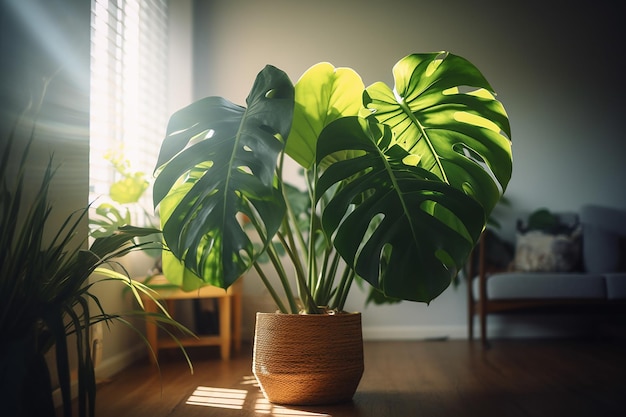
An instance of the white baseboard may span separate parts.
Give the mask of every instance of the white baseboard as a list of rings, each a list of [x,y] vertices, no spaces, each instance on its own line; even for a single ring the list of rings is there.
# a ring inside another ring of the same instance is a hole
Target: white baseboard
[[[421,340],[444,339],[467,339],[467,330],[466,326],[460,325],[442,325],[440,326],[364,326],[362,330],[363,332],[363,339],[367,341],[398,340]]]
[[[434,325],[432,326],[363,326],[363,340],[368,341],[405,340],[447,340],[451,339],[462,340],[468,340],[468,327],[464,325]],[[488,330],[488,338],[493,339],[545,339],[569,337],[584,334],[585,326],[567,326],[563,323],[551,326],[540,325],[536,323],[520,321],[513,324],[496,322],[489,325]],[[474,330],[475,338],[479,338],[480,326],[476,324]]]
[[[535,316],[513,317],[496,317],[490,318],[488,325],[488,339],[552,339],[578,337],[590,334],[593,325],[580,318],[564,316]],[[480,326],[476,323],[474,329],[477,338],[480,333]]]
[[[96,380],[100,380],[108,378],[118,373],[140,359],[146,356],[148,349],[143,343],[141,343],[128,350],[111,357],[104,360],[95,368]]]
[[[95,369],[96,381],[106,379],[118,373],[126,368],[139,359],[146,355],[147,349],[144,344],[138,344],[138,345],[126,351],[107,359],[103,360]],[[71,387],[71,398],[73,399],[77,397],[78,393],[78,382],[74,376],[76,372],[73,372]],[[55,407],[59,407],[62,402],[60,388],[58,388],[53,391],[53,399]]]

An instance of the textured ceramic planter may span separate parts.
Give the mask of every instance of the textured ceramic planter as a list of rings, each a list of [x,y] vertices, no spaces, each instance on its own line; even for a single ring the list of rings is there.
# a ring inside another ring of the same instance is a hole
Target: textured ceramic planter
[[[253,371],[267,400],[273,403],[299,405],[329,404],[351,400],[356,390],[363,373],[363,345],[360,313],[308,315],[269,313],[257,313],[255,332],[253,362]]]

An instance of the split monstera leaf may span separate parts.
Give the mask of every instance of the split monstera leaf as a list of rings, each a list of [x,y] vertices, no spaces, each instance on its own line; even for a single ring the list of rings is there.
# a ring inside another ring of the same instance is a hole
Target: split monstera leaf
[[[160,207],[165,242],[171,251],[163,258],[166,277],[168,265],[180,276],[181,267],[188,272],[187,289],[208,283],[226,288],[253,267],[268,286],[273,287],[259,260],[268,253],[279,277],[290,308],[280,303],[278,291],[270,290],[281,310],[319,312],[318,305],[341,309],[355,275],[361,278],[386,297],[427,302],[438,296],[458,273],[485,227],[486,219],[506,189],[512,170],[510,128],[506,111],[479,70],[467,60],[447,52],[408,55],[393,67],[394,89],[380,82],[365,88],[357,72],[321,62],[305,72],[294,87],[286,73],[268,64],[258,75],[243,108],[220,97],[207,97],[180,110],[171,117],[157,165],[153,202]],[[286,194],[283,170],[286,157],[302,166],[310,203],[307,228],[295,226],[296,215]],[[299,301],[295,299],[277,247],[283,249],[294,265]],[[253,226],[252,231],[241,222],[242,216]]]

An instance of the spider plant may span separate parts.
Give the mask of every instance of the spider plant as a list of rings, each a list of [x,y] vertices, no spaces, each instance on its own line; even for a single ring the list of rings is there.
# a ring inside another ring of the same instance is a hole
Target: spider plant
[[[17,138],[28,142],[23,152],[17,175],[10,173],[9,163],[16,140],[15,126],[3,147],[0,159],[0,353],[0,414],[8,416],[57,416],[53,399],[53,389],[46,354],[52,351],[56,366],[64,416],[71,416],[73,411],[71,392],[73,366],[70,358],[75,356],[78,387],[77,409],[80,416],[93,416],[95,412],[96,386],[90,332],[91,325],[102,322],[108,325],[116,321],[135,330],[147,342],[130,319],[136,317],[157,322],[159,326],[171,332],[172,327],[189,332],[172,319],[164,309],[157,313],[147,313],[141,309],[123,314],[105,312],[93,288],[103,282],[114,281],[130,289],[139,306],[143,306],[141,296],[154,298],[153,292],[142,284],[131,279],[117,268],[117,259],[133,251],[142,250],[142,244],[134,243],[134,238],[160,232],[154,228],[120,227],[113,234],[93,240],[88,250],[86,233],[81,233],[89,207],[74,211],[61,225],[49,221],[52,207],[49,201],[50,186],[56,170],[51,156],[34,199],[25,199],[25,174],[29,165],[28,155],[33,139],[33,129],[28,138]]]
[[[133,214],[141,215],[143,222],[148,226],[153,227],[159,221],[153,221],[152,216],[139,202],[150,184],[144,172],[131,170],[131,161],[124,157],[122,150],[117,149],[106,152],[104,157],[110,164],[119,178],[109,187],[109,192],[107,198],[111,201],[106,201],[97,205],[94,212],[89,221],[92,237],[102,237],[114,233],[119,227],[133,223],[137,225],[137,220],[133,221]],[[131,214],[131,209],[137,212]]]

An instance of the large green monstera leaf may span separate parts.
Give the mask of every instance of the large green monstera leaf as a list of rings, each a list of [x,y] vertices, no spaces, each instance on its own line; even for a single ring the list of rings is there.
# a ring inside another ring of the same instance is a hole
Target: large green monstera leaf
[[[327,233],[334,236],[335,247],[357,274],[389,297],[428,302],[441,293],[462,266],[484,226],[484,211],[478,202],[460,191],[439,180],[433,173],[402,162],[411,155],[391,140],[392,135],[388,126],[374,124],[370,121],[356,117],[349,117],[332,122],[323,132],[318,143],[318,162],[328,155],[349,150],[362,151],[360,156],[334,163],[326,169],[318,182],[318,197],[339,183],[343,183],[324,210],[322,222]]]
[[[330,190],[338,189],[322,215],[326,234],[333,236],[335,247],[356,272],[388,297],[429,302],[443,291],[462,267],[484,227],[486,218],[506,187],[511,175],[511,156],[508,119],[501,104],[495,99],[487,82],[472,64],[451,54],[424,54],[407,56],[394,67],[395,91],[380,82],[367,88],[364,98],[366,107],[372,110],[371,120],[349,117],[332,122],[321,134],[317,146],[317,162],[322,168],[339,153],[353,157],[332,163],[321,176],[317,189],[318,198]]]
[[[396,143],[412,155],[410,162],[431,172],[445,182],[473,197],[490,213],[505,189],[511,176],[512,165],[509,121],[503,106],[494,96],[492,88],[477,68],[462,57],[443,52],[437,53],[409,55],[398,62],[393,69],[395,87],[393,91],[383,83],[375,83],[366,89],[365,103],[379,122],[390,126]]]
[[[207,283],[227,287],[249,268],[266,248],[255,246],[238,221],[238,215],[246,215],[259,232],[265,246],[280,227],[286,212],[282,179],[277,176],[277,161],[286,154],[306,169],[308,179],[318,178],[313,188],[325,232],[350,268],[384,294],[393,298],[429,302],[441,293],[461,269],[484,227],[486,219],[508,185],[512,168],[510,129],[506,113],[482,74],[465,59],[446,53],[408,55],[394,66],[395,89],[378,82],[365,89],[357,73],[325,63],[315,65],[300,78],[295,89],[284,72],[270,66],[261,71],[243,108],[216,96],[201,100],[172,115],[158,161],[158,175],[154,187],[155,205],[160,204],[164,238],[176,259],[182,259],[186,268]]]
[[[294,88],[288,76],[280,70],[268,65],[258,75],[247,100],[247,109],[218,97],[210,97],[196,102],[174,114],[170,120],[157,165],[159,173],[154,185],[154,200],[155,206],[163,201],[165,210],[162,219],[164,240],[174,256],[184,261],[186,267],[205,282],[226,288],[247,270],[259,255],[249,237],[243,230],[238,217],[241,213],[254,221],[261,229],[261,238],[267,242],[277,231],[286,212],[280,183],[276,177],[277,162],[291,127],[294,97]]]

